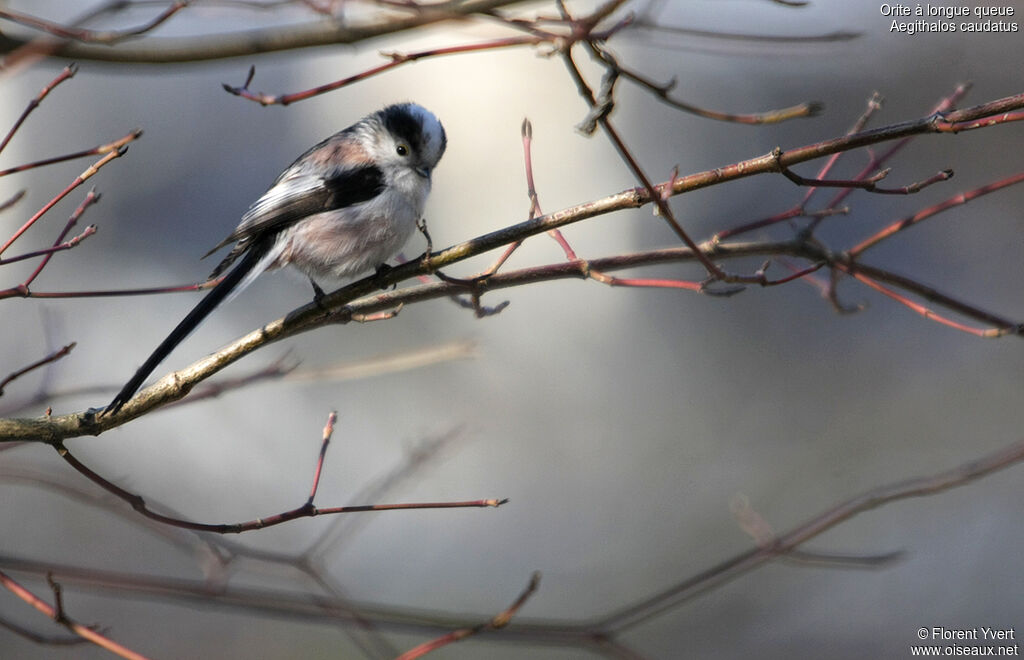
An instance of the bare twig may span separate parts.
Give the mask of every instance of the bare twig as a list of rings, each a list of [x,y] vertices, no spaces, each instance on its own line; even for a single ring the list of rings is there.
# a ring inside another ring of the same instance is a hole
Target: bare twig
[[[4,388],[18,378],[34,370],[46,365],[57,361],[69,354],[77,344],[73,342],[47,356],[21,369],[10,374],[0,382],[0,396],[4,395]]]
[[[93,155],[108,154],[117,150],[140,137],[144,132],[140,129],[133,129],[130,133],[112,142],[103,144],[81,151],[61,155],[42,160],[29,163],[0,171],[0,177],[37,168]]]
[[[828,509],[791,530],[776,537],[774,542],[738,555],[649,597],[593,622],[595,628],[622,633],[710,590],[789,552],[800,545],[858,514],[903,499],[928,496],[969,483],[1024,461],[1024,440],[974,460],[959,465],[945,472],[882,486],[865,492]]]
[[[146,657],[131,650],[115,642],[92,628],[73,621],[62,610],[50,605],[0,570],[0,585],[36,609],[65,627],[72,632],[86,640],[119,656],[131,660],[146,660]]]
[[[99,169],[111,161],[123,155],[127,150],[127,146],[123,145],[115,150],[109,152],[84,171],[63,190],[48,202],[13,234],[0,248],[0,255],[4,252],[40,218],[61,200],[83,183],[97,173]]]
[[[46,53],[81,61],[90,60],[129,63],[166,63],[203,61],[330,45],[353,44],[442,22],[457,20],[521,1],[517,0],[447,0],[422,7],[406,16],[397,17],[390,12],[360,24],[320,20],[298,25],[240,31],[227,34],[187,37],[147,37],[136,43],[122,43],[112,47],[107,44],[67,40]],[[5,35],[9,50],[32,42],[21,38]]]
[[[862,241],[848,251],[849,257],[856,257],[865,251],[890,237],[944,211],[967,203],[977,198],[1024,181],[1024,171],[1000,180],[957,195],[944,201],[926,208],[890,224],[885,228]]]
[[[111,45],[130,38],[144,34],[153,30],[189,4],[188,0],[180,0],[173,3],[152,20],[142,25],[124,30],[110,31],[101,31],[79,28],[67,27],[26,14],[9,10],[0,10],[0,19],[4,19],[45,32],[57,37],[83,42]]]
[[[72,63],[68,65],[52,80],[43,87],[36,97],[32,99],[20,117],[15,122],[0,144],[0,153],[4,150],[17,131],[28,117],[41,103],[46,96],[60,84],[74,76],[77,71],[77,65]]]
[[[535,572],[532,576],[528,585],[512,605],[489,621],[472,627],[455,630],[440,637],[420,645],[400,655],[396,660],[413,660],[444,646],[467,638],[480,632],[497,630],[505,627],[537,589],[540,581],[540,572]]]
[[[294,509],[266,517],[258,518],[247,522],[228,524],[216,524],[202,523],[162,514],[152,510],[141,496],[127,491],[94,471],[72,455],[61,442],[54,445],[58,453],[72,468],[109,493],[128,503],[139,514],[157,522],[189,530],[222,534],[236,534],[279,525],[299,518],[361,512],[398,510],[450,508],[475,508],[498,507],[506,503],[507,499],[496,499],[454,502],[438,502],[364,505],[332,507],[316,507],[313,503],[326,450],[335,417],[332,413],[325,428],[320,459],[317,464],[311,497],[302,505]]]

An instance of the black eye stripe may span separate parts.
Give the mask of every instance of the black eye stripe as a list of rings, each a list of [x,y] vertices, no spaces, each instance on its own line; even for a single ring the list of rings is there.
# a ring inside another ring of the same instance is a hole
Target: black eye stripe
[[[409,104],[401,104],[388,107],[379,112],[381,119],[388,132],[409,145],[419,144],[423,141],[422,124],[419,118],[414,115],[410,108]]]

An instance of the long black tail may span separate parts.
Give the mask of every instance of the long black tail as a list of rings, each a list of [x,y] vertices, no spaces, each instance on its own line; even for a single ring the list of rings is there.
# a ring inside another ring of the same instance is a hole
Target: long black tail
[[[105,410],[106,415],[116,413],[136,392],[145,380],[168,355],[228,296],[259,262],[266,252],[265,245],[257,244],[251,246],[243,258],[189,313],[160,344],[114,398]]]

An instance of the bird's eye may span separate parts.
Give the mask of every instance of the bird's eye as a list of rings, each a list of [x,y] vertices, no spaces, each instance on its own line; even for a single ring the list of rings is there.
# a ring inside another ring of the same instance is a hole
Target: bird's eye
[[[409,149],[405,144],[398,144],[396,150],[398,155],[405,157],[404,156],[408,155]]]

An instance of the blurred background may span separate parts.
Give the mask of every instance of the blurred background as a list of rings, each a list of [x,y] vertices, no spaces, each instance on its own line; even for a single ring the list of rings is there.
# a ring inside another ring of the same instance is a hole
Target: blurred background
[[[341,524],[315,517],[225,540],[252,550],[297,556],[315,546],[314,563],[347,600],[484,622],[511,603],[537,569],[543,581],[514,622],[582,622],[617,611],[754,546],[729,511],[738,493],[780,533],[857,494],[888,483],[949,469],[1020,439],[1023,354],[1019,338],[982,340],[929,321],[853,281],[841,284],[840,299],[865,310],[842,316],[803,281],[719,299],[675,290],[614,288],[572,279],[485,295],[484,304],[511,303],[501,314],[481,320],[445,300],[409,306],[390,321],[325,328],[267,347],[221,373],[242,376],[284,357],[312,369],[451,344],[472,347],[456,360],[355,380],[265,382],[212,399],[155,413],[98,437],[67,444],[84,463],[131,491],[203,523],[244,521],[293,508],[305,501],[328,411],[340,414],[317,499],[319,505],[510,498],[502,508],[361,514]],[[638,185],[601,133],[585,139],[573,129],[587,111],[562,63],[528,48],[428,59],[288,107],[266,107],[226,94],[220,84],[240,85],[255,64],[254,90],[283,94],[330,82],[382,63],[380,53],[473,43],[509,33],[490,23],[472,22],[424,29],[362,44],[183,65],[118,65],[87,61],[37,109],[3,154],[4,168],[112,140],[139,126],[145,135],[90,181],[104,197],[82,220],[100,232],[52,262],[33,286],[40,292],[161,286],[202,280],[215,263],[199,261],[286,165],[312,144],[391,101],[416,100],[442,118],[450,141],[425,212],[436,249],[524,220],[528,210],[519,127],[525,116],[533,123],[535,180],[543,210],[557,210]],[[613,119],[653,180],[695,172],[842,135],[877,90],[886,98],[873,127],[924,116],[962,81],[974,82],[964,107],[1021,92],[1021,33],[894,34],[878,3],[813,2],[801,9],[754,0],[692,0],[627,6],[666,27],[779,37],[839,36],[823,40],[748,41],[638,28],[623,31],[608,44],[622,63],[659,81],[678,79],[674,94],[693,104],[730,112],[756,112],[813,100],[826,105],[820,117],[761,127],[716,122],[682,113],[623,80]],[[873,570],[772,563],[633,626],[618,639],[643,657],[904,657],[921,626],[1022,628],[1024,580],[1015,560],[1024,535],[1019,509],[1024,473],[1018,466],[959,489],[866,512],[813,540],[806,549],[859,556],[905,551],[902,560]],[[0,451],[0,553],[7,557],[298,594],[322,592],[301,571],[250,560],[219,572],[188,534],[156,530],[84,499],[101,494],[46,446]],[[386,657],[437,635],[414,628],[371,635],[317,619],[66,585],[65,604],[71,615],[150,657],[288,658]],[[24,417],[102,406],[198,298],[198,293],[146,297],[3,301],[0,374],[7,374],[67,343],[78,342],[69,358],[8,386],[0,405],[10,410],[45,384],[57,392],[101,385],[109,388],[17,410]],[[865,259],[1006,317],[1024,320],[1024,189],[1017,186],[953,209],[875,249]],[[956,177],[911,196],[850,195],[850,214],[828,220],[820,236],[841,250],[902,216],[1023,169],[1024,125],[1011,124],[963,134],[919,137],[894,160],[887,184],[905,185],[951,167]],[[156,371],[159,377],[310,301],[309,284],[291,273],[266,276],[216,313]],[[761,176],[673,198],[672,210],[696,238],[788,209],[805,193],[780,176]],[[596,257],[677,244],[669,228],[647,208],[593,218],[563,231],[580,256]],[[195,2],[154,34],[176,36],[317,20],[301,6],[264,11]],[[3,178],[0,199],[26,187],[27,198],[0,216],[0,235],[7,236],[91,162],[87,159]],[[436,651],[437,658],[587,658],[597,653],[533,639],[511,644],[498,632]],[[4,131],[67,61],[53,58],[4,76],[0,123]],[[3,658],[106,658],[99,648],[40,646],[0,628]],[[48,245],[88,187],[71,195],[19,243],[24,250]],[[7,592],[0,594],[0,618],[46,634],[61,632]],[[64,22],[85,10],[84,2],[6,2],[3,6]],[[538,235],[514,255],[507,268],[560,261],[560,247]],[[387,479],[419,446],[442,438],[445,443],[405,479]],[[675,264],[632,274],[701,279],[700,267]],[[145,4],[107,25],[139,25],[159,9]],[[832,177],[852,176],[867,162],[862,151],[844,158]],[[493,262],[496,252],[449,269],[449,275],[469,275]],[[2,287],[14,286],[35,265],[5,266]],[[49,594],[44,579],[10,571],[39,594]],[[581,49],[576,57],[595,86],[601,74]],[[392,486],[369,502],[357,498],[383,479]],[[554,6],[537,1],[515,11],[554,15]],[[786,225],[750,238],[789,237]],[[423,252],[421,236],[404,248],[410,258]],[[730,270],[752,272],[756,261],[727,263]],[[582,15],[598,3],[576,1],[569,8]],[[821,161],[795,168],[813,177]]]

